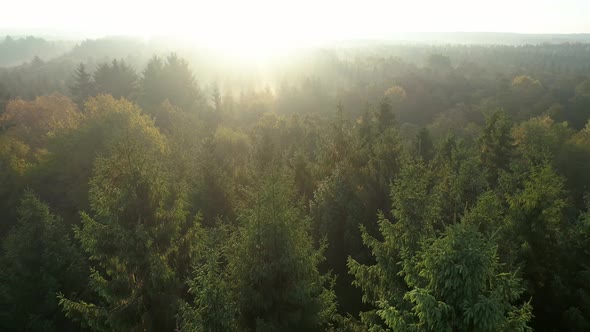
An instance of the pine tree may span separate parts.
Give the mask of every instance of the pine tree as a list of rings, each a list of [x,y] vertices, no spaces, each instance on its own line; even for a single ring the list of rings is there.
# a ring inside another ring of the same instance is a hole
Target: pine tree
[[[229,249],[228,262],[230,282],[235,285],[234,294],[239,311],[238,324],[240,331],[322,331],[326,329],[335,309],[333,292],[327,288],[328,277],[319,273],[318,265],[323,259],[322,252],[314,249],[309,228],[309,219],[300,208],[292,203],[293,196],[289,182],[280,178],[272,177],[263,183],[261,191],[256,197],[251,208],[245,211],[241,216],[241,226],[230,242],[235,244]]]
[[[393,110],[392,102],[386,97],[381,100],[379,105],[379,109],[377,115],[379,131],[382,132],[386,130],[386,129],[394,124],[395,118]]]
[[[513,145],[513,140],[511,136],[511,123],[506,115],[503,111],[496,111],[491,116],[486,119],[486,124],[483,132],[479,139],[480,152],[479,155],[482,166],[486,169],[489,183],[493,185],[497,183],[498,175],[499,171],[507,169],[510,163],[514,148]]]
[[[80,63],[74,73],[74,81],[72,86],[70,86],[70,91],[73,97],[73,100],[81,107],[82,107],[87,98],[93,96],[95,88],[94,83],[92,80],[92,75],[86,71],[86,67],[84,63]]]
[[[362,194],[358,189],[362,182],[362,178],[355,174],[354,169],[346,164],[340,164],[329,177],[320,183],[314,194],[314,198],[310,205],[310,213],[313,218],[312,231],[317,244],[326,239],[329,244],[325,251],[326,261],[321,264],[322,271],[330,271],[338,276],[334,288],[339,300],[340,308],[353,313],[360,310],[360,303],[361,294],[354,289],[351,290],[350,284],[352,280],[347,274],[346,260],[349,255],[360,261],[364,262],[370,257],[369,253],[363,246],[360,236],[359,225],[365,225],[369,222],[366,217],[368,208],[364,205]]]
[[[171,331],[176,325],[176,316],[192,261],[198,252],[196,235],[200,232],[198,221],[187,217],[183,186],[167,170],[168,148],[164,139],[147,116],[132,117],[122,137],[113,141],[108,153],[97,159],[90,189],[90,201],[92,214],[82,213],[82,225],[74,231],[85,252],[90,256],[92,266],[89,284],[99,300],[90,302],[62,296],[60,302],[67,316],[94,330],[159,331]]]
[[[560,301],[563,295],[559,286],[568,270],[563,265],[567,256],[574,253],[564,252],[561,248],[565,248],[567,230],[571,227],[566,213],[568,198],[567,193],[564,189],[564,181],[546,161],[545,163],[529,168],[523,180],[507,197],[508,208],[507,215],[510,239],[517,262],[522,265],[523,276],[527,282],[527,294],[531,296],[535,315],[535,328],[550,326],[560,320],[564,310],[569,304]],[[511,178],[504,181],[520,182]]]
[[[434,145],[430,136],[428,129],[422,128],[416,137],[416,143],[415,143],[417,155],[421,157],[425,162],[429,162],[434,154]]]
[[[140,88],[139,103],[146,112],[150,114],[166,100],[161,96],[162,92],[161,88],[162,84],[164,65],[160,57],[154,56],[148,62],[142,74],[140,81]]]
[[[196,262],[193,269],[192,277],[188,282],[189,292],[194,298],[192,303],[183,303],[180,313],[181,323],[181,331],[193,332],[223,332],[238,331],[237,324],[237,307],[232,295],[232,283],[227,273],[224,246],[229,237],[228,227],[223,225],[215,229],[211,229],[206,235],[204,240],[206,241],[204,258]]]
[[[214,109],[217,114],[218,112],[218,114],[222,112],[222,102],[221,95],[218,84],[214,84],[212,93],[211,97],[213,104]]]
[[[448,135],[438,146],[435,158],[431,161],[434,171],[437,175],[436,180],[436,191],[440,196],[442,215],[445,220],[451,220],[455,222],[461,218],[467,208],[471,208],[475,205],[479,195],[486,191],[488,185],[485,177],[485,173],[480,166],[475,150],[462,140],[458,139],[453,135]]]
[[[10,95],[5,85],[1,83],[0,84],[0,117],[5,112],[6,106],[10,98]]]
[[[558,291],[566,307],[559,325],[567,328],[571,331],[585,331],[590,330],[590,264],[590,253],[587,248],[590,248],[590,205],[585,212],[578,218],[569,230],[567,236],[567,242],[563,250],[564,254],[562,257],[564,265],[562,282]]]
[[[372,314],[366,313],[361,316],[370,331],[529,331],[527,324],[532,317],[530,304],[512,305],[518,300],[523,288],[519,279],[513,274],[502,270],[502,266],[499,262],[495,243],[478,232],[474,226],[467,224],[458,224],[449,226],[440,238],[427,240],[415,256],[408,256],[407,253],[395,238],[393,224],[386,220],[381,220],[380,224],[383,241],[378,241],[365,232],[363,236],[365,243],[373,250],[377,263],[371,266],[362,265],[352,259],[348,260],[350,271],[356,278],[354,284],[362,288],[365,294],[364,301],[373,305],[376,309]],[[391,258],[398,255],[402,257],[401,261]]]
[[[158,107],[167,99],[173,106],[178,107],[185,111],[190,111],[194,109],[200,97],[199,90],[195,80],[194,75],[187,62],[173,53],[163,61],[157,57],[152,57],[143,73],[140,83],[140,94],[139,103],[149,112]]]
[[[123,61],[118,61],[114,59],[111,64],[105,63],[98,66],[93,76],[97,93],[104,94],[110,94],[116,99],[124,98],[130,100],[134,100],[137,98],[138,86],[138,77],[134,69]]]
[[[0,328],[4,330],[39,331],[62,331],[72,328],[59,308],[57,294],[61,292],[70,296],[84,289],[85,267],[82,255],[72,243],[67,230],[61,219],[50,212],[49,208],[34,195],[29,192],[23,196],[18,211],[18,222],[3,241],[3,254],[0,261]]]

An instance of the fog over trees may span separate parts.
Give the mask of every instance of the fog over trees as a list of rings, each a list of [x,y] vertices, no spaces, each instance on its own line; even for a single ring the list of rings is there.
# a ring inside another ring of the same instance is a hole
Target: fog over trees
[[[393,39],[341,41],[257,60],[173,41],[114,37],[76,41],[10,37],[0,38],[0,331],[589,331],[590,327],[590,45],[585,35],[422,34],[411,43]]]

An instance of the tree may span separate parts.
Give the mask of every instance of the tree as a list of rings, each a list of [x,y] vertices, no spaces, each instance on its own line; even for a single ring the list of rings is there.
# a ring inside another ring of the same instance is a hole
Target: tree
[[[480,166],[475,149],[471,147],[464,141],[459,139],[453,135],[449,135],[438,144],[436,155],[431,163],[436,177],[435,192],[440,196],[441,208],[441,213],[444,219],[455,222],[460,219],[465,213],[467,209],[473,207],[478,199],[479,195],[486,191],[488,186],[485,176],[485,172]]]
[[[382,132],[386,129],[394,124],[395,116],[394,117],[392,102],[386,97],[382,99],[382,100],[379,106],[379,110],[377,116],[378,121],[379,131]]]
[[[487,173],[488,180],[490,184],[496,184],[499,171],[507,169],[513,154],[513,139],[511,135],[511,124],[506,115],[503,111],[495,111],[492,115],[488,117],[482,134],[479,139],[479,145],[480,149],[479,154],[480,161]]]
[[[26,175],[32,164],[31,149],[27,145],[20,141],[11,137],[0,136],[0,215],[4,221],[0,223],[0,237],[2,240],[9,229],[10,229],[17,218],[15,207],[17,207],[21,198],[16,193],[22,193],[23,188],[26,184]]]
[[[57,331],[72,330],[71,326],[59,308],[57,294],[61,292],[71,296],[84,290],[83,280],[86,276],[84,262],[81,254],[71,241],[67,230],[61,219],[50,212],[48,206],[43,203],[31,192],[26,192],[22,199],[18,211],[18,220],[2,243],[3,251],[0,263],[0,325],[1,329],[28,331]]]
[[[585,200],[584,196],[590,187],[590,175],[587,171],[590,166],[590,123],[588,123],[585,128],[574,134],[564,145],[560,147],[557,159],[557,169],[566,177],[567,187],[575,201],[575,206],[581,210],[585,208]]]
[[[6,107],[6,111],[0,118],[0,128],[4,129],[6,134],[20,140],[35,150],[45,148],[49,138],[62,131],[76,127],[81,119],[76,105],[67,97],[57,93],[51,95],[38,97],[33,101],[26,101],[22,99],[15,99],[10,101]]]
[[[350,287],[351,278],[347,275],[346,260],[349,255],[362,262],[368,261],[369,253],[363,248],[360,236],[359,225],[368,225],[367,214],[374,215],[373,210],[364,206],[363,194],[366,188],[362,188],[363,179],[357,175],[349,164],[339,164],[331,175],[320,183],[310,204],[310,213],[313,218],[312,229],[315,241],[319,244],[327,239],[328,245],[325,251],[326,261],[321,264],[322,271],[330,271],[337,275],[335,286],[335,291],[342,309],[347,312],[353,313],[360,310],[359,302],[361,294]]]
[[[75,235],[85,252],[90,256],[92,266],[88,284],[96,294],[97,300],[90,302],[73,297],[61,296],[60,302],[67,316],[94,330],[165,331],[174,329],[180,300],[184,294],[184,281],[188,276],[193,259],[199,253],[197,236],[200,231],[199,220],[188,218],[182,182],[174,178],[166,164],[169,154],[165,139],[154,126],[152,120],[144,115],[131,118],[119,139],[112,141],[107,152],[96,160],[89,193],[92,214],[81,213],[82,221],[81,226],[76,228]]]
[[[161,58],[157,56],[153,56],[149,61],[142,73],[142,77],[140,79],[140,87],[139,104],[149,112],[154,108],[160,106],[166,98],[162,96],[162,88],[164,84],[163,79],[164,64]]]
[[[5,111],[6,105],[10,99],[10,95],[5,85],[1,83],[0,84],[0,118]]]
[[[238,322],[240,330],[249,331],[320,331],[327,327],[335,310],[334,297],[333,292],[327,288],[328,277],[319,273],[318,265],[323,259],[321,250],[314,249],[309,229],[309,219],[300,208],[292,204],[293,194],[289,183],[282,178],[272,177],[262,183],[261,191],[255,196],[250,208],[244,211],[241,216],[241,225],[230,242],[234,244],[229,250],[228,265],[230,281],[235,287],[234,293],[239,312]]]
[[[563,257],[565,267],[564,270],[563,282],[558,284],[560,297],[565,306],[565,311],[561,316],[561,320],[559,325],[567,328],[572,331],[581,331],[590,329],[590,278],[589,253],[587,249],[590,245],[590,215],[588,207],[568,230],[567,237],[567,242],[563,251],[565,254]]]
[[[167,57],[165,63],[158,57],[153,57],[148,63],[141,79],[140,84],[141,90],[139,102],[149,113],[155,107],[159,107],[161,103],[167,99],[171,104],[185,111],[190,111],[194,110],[200,97],[198,87],[195,81],[194,75],[187,62],[173,53]]]
[[[356,279],[354,283],[365,291],[364,300],[377,308],[375,313],[379,321],[370,321],[367,316],[362,317],[370,330],[380,331],[380,325],[391,331],[529,331],[527,324],[532,317],[530,304],[513,305],[519,298],[523,288],[513,273],[504,271],[499,263],[495,242],[479,234],[476,228],[467,224],[458,224],[448,227],[441,237],[427,240],[415,256],[406,256],[404,249],[396,246],[397,242],[393,237],[393,224],[383,219],[380,223],[383,242],[377,240],[364,233],[363,237],[366,244],[372,249],[377,261],[376,265],[366,266],[350,259],[349,264],[350,270]],[[392,284],[390,278],[401,262],[402,267],[399,275],[403,276],[407,289],[391,289]],[[400,254],[405,258],[399,263],[390,257],[392,253]],[[394,297],[403,292],[403,299]]]
[[[569,100],[570,108],[566,113],[565,116],[571,126],[576,129],[580,129],[584,127],[584,126],[590,117],[588,114],[588,110],[590,109],[590,79],[587,79],[575,86],[575,93],[573,97]]]
[[[79,220],[79,210],[89,211],[90,207],[88,192],[90,188],[89,180],[93,175],[93,169],[95,160],[98,156],[107,154],[114,143],[126,140],[130,128],[136,128],[138,123],[142,123],[152,130],[146,116],[141,115],[141,109],[136,105],[126,100],[117,100],[109,95],[98,95],[87,100],[78,126],[69,130],[61,130],[51,137],[47,145],[47,152],[39,162],[32,165],[27,175],[28,185],[61,216],[68,225],[78,224]]]
[[[221,332],[238,331],[237,318],[238,313],[236,303],[232,293],[232,284],[227,271],[224,256],[224,241],[229,240],[228,224],[208,231],[204,240],[206,242],[204,258],[195,263],[193,270],[192,278],[188,281],[189,293],[194,296],[192,303],[184,303],[180,310],[181,330],[198,332],[202,331],[215,332]]]
[[[70,86],[70,91],[73,97],[73,99],[80,107],[84,105],[83,104],[89,97],[94,95],[95,86],[92,80],[92,75],[86,71],[86,67],[84,63],[80,63],[74,73],[74,81],[72,86]]]
[[[517,261],[522,267],[523,277],[526,281],[527,294],[532,296],[532,302],[536,319],[534,326],[538,328],[551,326],[560,320],[565,304],[560,301],[561,294],[558,287],[566,271],[562,266],[566,253],[559,249],[564,247],[568,225],[566,217],[566,211],[568,199],[567,193],[564,189],[564,181],[547,162],[534,166],[527,170],[523,180],[519,181],[513,177],[502,180],[508,182],[521,182],[507,198],[508,208],[507,215],[513,247]],[[501,187],[507,188],[508,184]]]
[[[221,95],[218,84],[214,84],[212,89],[211,100],[213,104],[214,110],[218,113],[222,112],[222,100]]]
[[[97,93],[102,94],[109,94],[117,99],[124,98],[130,100],[134,100],[137,98],[138,86],[138,77],[134,69],[123,61],[118,61],[114,59],[111,64],[105,63],[99,65],[93,76]]]
[[[573,134],[573,132],[565,122],[561,123],[556,123],[550,118],[546,116],[528,119],[513,128],[512,133],[514,140],[514,144],[520,155],[533,165],[543,162],[545,160],[551,160],[555,157],[558,157],[563,147]]]
[[[417,155],[421,157],[425,162],[429,162],[434,154],[434,144],[427,128],[422,128],[419,132],[416,138],[416,151]]]
[[[429,67],[438,72],[446,72],[452,69],[451,64],[450,58],[447,56],[440,54],[432,54],[428,57],[427,61]]]
[[[398,106],[402,103],[407,99],[407,95],[406,90],[401,86],[397,85],[389,87],[384,93],[384,96],[389,99],[389,101],[394,107]]]
[[[515,77],[512,81],[510,87],[512,91],[511,107],[514,107],[513,111],[513,115],[522,119],[525,119],[531,116],[538,116],[552,104],[551,95],[546,93],[544,88],[540,81],[525,75]]]

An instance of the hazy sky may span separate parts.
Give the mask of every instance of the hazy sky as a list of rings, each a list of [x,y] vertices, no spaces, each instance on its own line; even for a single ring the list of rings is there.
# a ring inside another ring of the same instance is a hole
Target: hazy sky
[[[192,1],[169,0],[163,1],[135,0],[4,0],[0,12],[0,29],[46,29],[98,34],[130,34],[146,36],[157,34],[173,34],[197,40],[251,41],[270,42],[280,39],[303,40],[334,38],[381,37],[389,33],[408,32],[483,31],[537,33],[573,33],[590,32],[590,0],[494,0],[485,1],[463,0],[415,0],[411,1],[379,0],[350,1],[344,0],[300,0],[296,1],[264,0],[232,1],[228,0]]]

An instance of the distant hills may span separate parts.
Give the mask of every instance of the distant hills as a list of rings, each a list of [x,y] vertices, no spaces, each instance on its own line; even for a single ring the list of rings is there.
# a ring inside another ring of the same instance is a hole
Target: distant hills
[[[407,33],[388,36],[389,40],[427,43],[473,44],[489,44],[516,45],[531,44],[554,43],[590,43],[590,33],[576,34],[530,34],[510,33],[488,32],[440,32],[436,33]]]
[[[153,54],[160,50],[169,48],[165,46],[167,39],[153,40],[146,44],[142,36],[117,36],[91,35],[83,36],[70,31],[26,30],[0,30],[0,67],[9,67],[31,61],[37,58],[46,61],[67,54],[76,58],[126,57],[131,48],[136,52]],[[417,32],[415,33],[397,33],[362,39],[338,40],[326,43],[326,46],[368,46],[382,44],[399,44],[462,45],[508,45],[512,46],[523,45],[578,43],[590,43],[590,33],[572,34],[531,34],[488,32]],[[98,45],[102,46],[98,48],[104,52],[96,52]]]
[[[428,44],[437,45],[446,44],[465,45],[469,44],[478,45],[508,45],[512,46],[525,45],[552,44],[575,43],[590,43],[590,33],[572,34],[531,34],[511,33],[489,32],[419,32],[415,33],[401,33],[389,34],[371,38],[348,40],[340,40],[339,44],[360,46],[364,46],[378,43],[389,44]]]
[[[0,67],[12,66],[20,64],[26,61],[30,61],[34,59],[41,60],[48,60],[59,56],[71,50],[75,43],[70,41],[50,41],[40,38],[29,36],[20,38],[9,36],[0,37]]]

